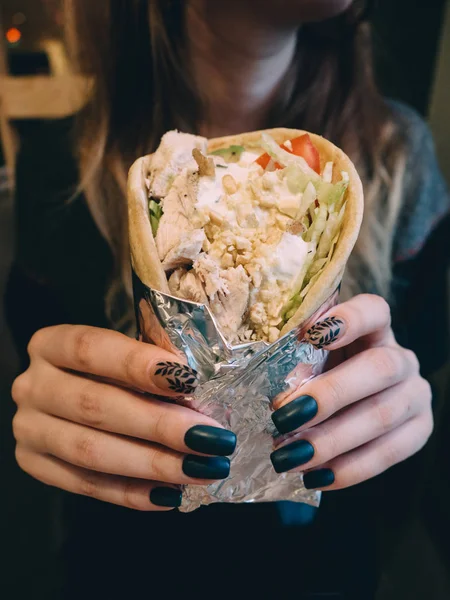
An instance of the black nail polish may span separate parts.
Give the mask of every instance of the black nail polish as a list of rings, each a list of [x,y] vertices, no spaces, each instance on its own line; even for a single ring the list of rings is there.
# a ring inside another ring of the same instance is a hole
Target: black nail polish
[[[314,457],[314,448],[310,443],[305,440],[298,440],[288,445],[275,450],[270,457],[275,470],[278,473],[283,473],[309,462]]]
[[[276,411],[272,415],[272,420],[280,433],[289,433],[297,429],[314,418],[318,411],[318,405],[315,399],[310,396],[304,395],[297,398]]]
[[[188,430],[184,439],[186,445],[192,450],[206,454],[218,456],[224,456],[231,455],[234,451],[236,447],[236,435],[232,432],[226,429],[203,425],[197,425]]]
[[[165,487],[156,487],[151,490],[150,495],[150,500],[154,505],[164,507],[177,508],[181,505],[182,499],[182,494],[181,490],[175,488]]]
[[[228,458],[222,457],[207,457],[191,455],[187,455],[184,460],[182,468],[185,475],[192,478],[218,480],[224,479],[228,477],[230,470],[230,462]]]
[[[335,476],[332,470],[328,469],[318,469],[304,474],[303,481],[305,488],[310,489],[324,488],[333,484],[335,480]]]

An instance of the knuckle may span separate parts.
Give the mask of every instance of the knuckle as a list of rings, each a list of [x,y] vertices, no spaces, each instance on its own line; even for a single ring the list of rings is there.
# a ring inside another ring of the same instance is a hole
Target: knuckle
[[[340,454],[340,443],[334,427],[325,422],[320,425],[320,440],[315,441],[307,440],[313,444],[315,452],[314,453],[314,460],[320,464],[328,461],[334,458]]]
[[[73,345],[72,349],[75,362],[82,368],[87,368],[92,362],[92,355],[97,343],[97,334],[94,328],[84,327],[76,327],[73,336]]]
[[[166,472],[165,474],[163,455],[162,451],[157,448],[148,448],[148,454],[147,463],[149,466],[149,470],[150,478],[159,481],[165,481]]]
[[[25,442],[29,437],[30,429],[28,421],[25,414],[22,410],[18,410],[14,416],[12,422],[12,427],[13,435],[17,443],[18,442]]]
[[[123,487],[123,500],[122,502],[124,506],[133,510],[143,510],[142,500],[141,502],[140,486],[134,481],[130,479],[125,480]]]
[[[389,347],[379,347],[367,350],[368,354],[368,357],[377,373],[381,377],[389,383],[398,379],[399,373],[403,373],[404,366],[401,353],[398,349]]]
[[[142,365],[142,350],[139,348],[134,348],[127,352],[124,358],[124,370],[126,379],[131,382],[139,380],[139,375],[143,372]]]
[[[389,402],[381,395],[377,395],[373,397],[372,402],[381,435],[390,431],[396,426],[399,416],[400,403]]]
[[[350,453],[344,457],[340,457],[334,461],[332,466],[335,474],[335,484],[337,488],[342,489],[346,488],[361,482],[367,479],[366,469],[364,464],[355,453]]]
[[[100,396],[97,383],[89,381],[80,392],[79,396],[77,398],[77,405],[79,422],[86,425],[94,427],[100,427],[104,421],[104,411],[102,399]]]
[[[400,446],[394,442],[390,442],[384,450],[384,455],[382,460],[383,464],[383,469],[384,471],[397,464],[401,462],[404,458],[402,450]]]
[[[18,405],[25,401],[31,394],[32,388],[29,375],[27,371],[17,377],[12,384],[11,393],[14,402]]]
[[[49,328],[44,328],[35,332],[28,343],[27,350],[29,356],[32,357],[39,353],[41,348],[43,347],[47,340],[48,332]]]
[[[15,459],[19,467],[25,472],[30,474],[31,470],[30,466],[29,453],[23,448],[21,444],[17,444],[15,450]]]
[[[414,372],[418,373],[420,369],[420,364],[418,359],[416,355],[412,350],[408,349],[402,349],[405,355],[407,361],[411,366]]]
[[[385,323],[388,327],[391,323],[391,309],[389,303],[382,297],[378,295],[374,294],[362,294],[368,300],[369,300],[372,305],[372,312],[375,312],[381,315],[383,323]]]
[[[430,438],[433,432],[434,428],[434,420],[432,411],[431,410],[427,413],[425,421],[425,438],[427,442],[429,438]]]
[[[89,432],[87,433],[83,433],[78,436],[74,443],[73,454],[75,463],[85,468],[96,470],[99,463],[99,453],[98,446],[95,440],[95,436]]]
[[[316,383],[317,387],[317,395],[320,413],[329,415],[335,413],[343,406],[346,395],[344,386],[341,380],[337,375],[329,373]],[[316,395],[312,394],[314,398]]]
[[[434,420],[432,410],[431,412],[431,409],[427,415],[425,431],[426,439],[428,440],[433,432],[434,428]]]
[[[391,323],[391,309],[388,303],[383,297],[379,296],[374,296],[373,299],[376,304],[377,311],[383,315],[383,320],[388,327]]]
[[[432,392],[432,388],[430,384],[425,378],[419,377],[417,382],[415,384],[415,390],[421,390],[420,393],[422,395],[425,402],[427,406],[431,408],[432,398],[433,394]]]
[[[152,428],[153,430],[153,436],[155,441],[164,442],[167,438],[167,432],[170,431],[170,426],[168,414],[163,409],[154,419]]]
[[[77,491],[78,494],[96,499],[101,499],[101,492],[100,477],[96,473],[92,472],[88,472],[81,478],[79,483],[79,487]]]

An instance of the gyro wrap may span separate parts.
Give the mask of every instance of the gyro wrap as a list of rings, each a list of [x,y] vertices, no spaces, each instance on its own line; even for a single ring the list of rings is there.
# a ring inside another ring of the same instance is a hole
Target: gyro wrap
[[[337,302],[339,284],[359,230],[363,208],[362,184],[349,158],[329,142],[317,136],[309,135],[321,158],[315,172],[292,155],[292,143],[306,132],[280,129],[212,140],[191,137],[194,148],[176,147],[173,153],[158,152],[138,160],[130,171],[128,185],[129,228],[135,304],[139,339],[180,355],[199,373],[200,383],[192,396],[178,401],[206,414],[236,433],[238,442],[228,479],[206,486],[185,486],[181,511],[188,511],[213,502],[252,502],[286,500],[318,505],[320,494],[304,489],[300,473],[276,474],[269,459],[277,435],[271,419],[271,399],[296,389],[323,370],[327,353],[305,342],[304,334],[310,324]],[[269,158],[266,167],[250,164],[248,181],[243,178],[241,165],[234,166],[233,148],[251,149],[256,156],[265,149]],[[241,209],[250,196],[256,216]],[[213,209],[209,200],[213,193],[218,199]],[[201,190],[207,189],[209,196],[201,195]]]

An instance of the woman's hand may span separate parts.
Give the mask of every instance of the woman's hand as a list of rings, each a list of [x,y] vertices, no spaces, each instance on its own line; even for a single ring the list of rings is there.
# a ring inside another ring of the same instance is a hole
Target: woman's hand
[[[308,331],[307,338],[310,343],[330,350],[329,370],[286,397],[274,401],[273,421],[281,433],[290,435],[281,441],[282,445],[270,455],[275,469],[279,473],[295,469],[304,471],[304,485],[310,489],[339,489],[354,485],[375,476],[412,455],[424,446],[433,429],[430,385],[420,376],[418,361],[414,353],[399,346],[392,332],[389,306],[382,298],[372,295],[360,295],[330,311]]]
[[[116,332],[89,327],[62,325],[41,330],[35,334],[29,345],[30,367],[14,381],[12,395],[19,408],[13,422],[14,434],[17,441],[16,458],[22,469],[43,482],[69,491],[140,510],[158,510],[180,506],[181,492],[176,484],[203,484],[228,477],[229,461],[225,456],[234,453],[236,437],[213,420],[187,408],[142,393],[173,397],[191,393],[198,383],[196,372],[180,362],[180,358],[157,347],[138,342]]]

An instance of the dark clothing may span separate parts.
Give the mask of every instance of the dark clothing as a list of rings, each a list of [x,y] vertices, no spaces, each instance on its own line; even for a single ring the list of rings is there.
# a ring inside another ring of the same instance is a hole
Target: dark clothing
[[[379,565],[374,542],[381,517],[389,515],[395,524],[406,511],[412,483],[408,479],[421,455],[371,481],[344,491],[325,494],[319,511],[296,505],[273,504],[207,507],[187,515],[179,513],[138,513],[68,494],[65,499],[67,538],[64,548],[68,574],[64,598],[106,598],[156,595],[159,581],[170,598],[182,589],[199,596],[265,598],[280,593],[301,599],[301,591],[336,594],[328,598],[372,599]],[[21,134],[22,143],[17,166],[17,251],[7,293],[8,318],[25,368],[27,362],[26,345],[33,332],[44,326],[65,322],[108,327],[103,300],[112,266],[110,251],[96,228],[82,195],[69,202],[78,180],[70,142],[72,122],[68,121],[26,123]],[[416,113],[400,105],[394,105],[398,120],[403,123],[410,151],[403,209],[394,245],[395,272],[393,314],[394,328],[400,342],[417,352],[425,376],[442,365],[448,356],[448,333],[445,273],[450,255],[449,217],[444,217],[449,205],[448,195],[438,169],[429,131]],[[294,524],[288,524],[291,513]]]

